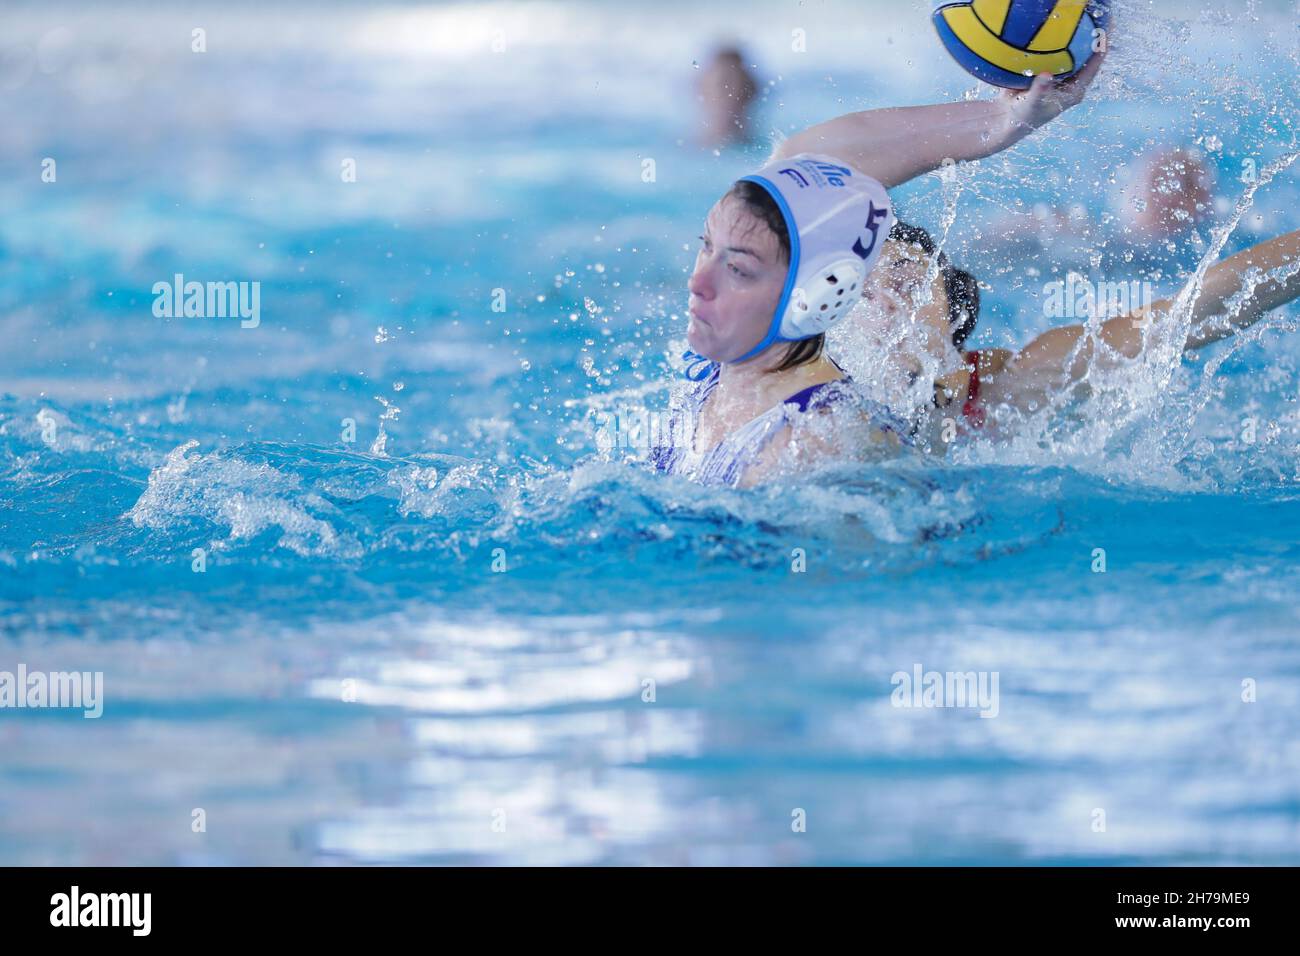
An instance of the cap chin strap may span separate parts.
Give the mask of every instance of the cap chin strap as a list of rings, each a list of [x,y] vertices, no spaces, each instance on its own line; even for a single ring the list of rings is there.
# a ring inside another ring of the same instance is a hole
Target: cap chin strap
[[[687,362],[687,366],[683,373],[684,377],[691,381],[699,382],[711,374],[715,362],[689,349],[682,354],[682,359]]]

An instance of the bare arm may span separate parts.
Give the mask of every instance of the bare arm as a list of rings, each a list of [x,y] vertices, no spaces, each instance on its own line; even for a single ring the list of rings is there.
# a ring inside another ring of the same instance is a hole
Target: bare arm
[[[1186,348],[1198,349],[1256,323],[1268,311],[1300,297],[1300,232],[1293,232],[1248,249],[1208,268],[1193,306]],[[1035,402],[1041,405],[1052,393],[1064,390],[1084,378],[1094,359],[1096,340],[1087,337],[1084,325],[1071,325],[1048,329],[1006,360],[987,377],[989,401],[1004,401],[1024,408]],[[1097,337],[1116,358],[1137,359],[1144,346],[1144,325],[1168,315],[1174,303],[1167,299],[1152,303],[1149,307],[1102,322]]]
[[[1265,313],[1300,297],[1300,230],[1260,244],[1228,258],[1209,268],[1194,306],[1187,348],[1198,349],[1226,337],[1259,321]],[[1168,312],[1171,304],[1167,300],[1152,304],[1150,312]]]
[[[1029,90],[1021,92],[1004,91],[993,100],[883,109],[847,114],[803,130],[780,143],[773,155],[774,160],[808,152],[836,157],[891,188],[941,166],[945,160],[968,161],[991,155],[1011,146],[1080,101],[1098,71],[1104,54],[1095,54],[1076,76],[1059,83],[1049,74],[1038,75]]]

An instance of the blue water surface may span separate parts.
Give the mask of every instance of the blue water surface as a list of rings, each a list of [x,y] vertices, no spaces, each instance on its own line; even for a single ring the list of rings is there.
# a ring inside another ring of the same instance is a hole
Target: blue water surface
[[[600,453],[592,415],[622,402],[664,408],[684,333],[685,281],[703,214],[731,180],[760,164],[774,137],[848,110],[987,95],[946,58],[928,23],[928,3],[831,3],[810,10],[781,4],[546,4],[115,7],[33,4],[6,9],[0,84],[7,125],[0,172],[0,669],[102,671],[105,711],[0,710],[0,864],[636,863],[665,864],[1294,864],[1300,861],[1300,484],[1297,306],[1276,311],[1246,338],[1173,364],[1083,425],[1063,419],[1034,440],[833,469],[749,491],[706,488]],[[986,304],[973,345],[1011,347],[1044,328],[1042,284],[1067,273],[1150,280],[1172,294],[1224,231],[1224,255],[1300,226],[1296,23],[1288,4],[1147,4],[1130,13],[1089,102],[1007,154],[897,191],[899,207],[982,279]],[[1201,149],[1222,197],[1213,219],[1165,247],[1127,235],[1113,199],[1140,153],[1166,143]],[[743,42],[764,83],[756,143],[715,151],[694,145],[695,66],[726,36]],[[173,277],[261,283],[261,321],[155,316],[153,284]],[[893,674],[914,669],[998,675],[998,712],[893,705]],[[1071,250],[1007,248],[999,224],[1038,203],[1082,208],[1092,230]],[[1247,162],[1278,175],[1248,196]],[[790,49],[793,28],[806,30],[808,54]],[[207,52],[191,50],[194,25],[206,29]]]

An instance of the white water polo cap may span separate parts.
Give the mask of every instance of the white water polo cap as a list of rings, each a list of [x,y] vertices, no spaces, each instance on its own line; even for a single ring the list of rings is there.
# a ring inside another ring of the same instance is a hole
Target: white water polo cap
[[[883,185],[830,157],[809,153],[767,164],[755,174],[740,179],[759,185],[769,193],[781,211],[790,240],[790,264],[787,278],[767,334],[753,349],[735,361],[747,361],[776,342],[796,341],[819,335],[850,311],[861,295],[862,283],[878,259],[894,221],[891,203]]]

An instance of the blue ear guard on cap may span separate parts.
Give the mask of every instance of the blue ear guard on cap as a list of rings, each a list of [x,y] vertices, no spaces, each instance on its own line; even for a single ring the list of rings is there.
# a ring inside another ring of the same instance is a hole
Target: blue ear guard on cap
[[[735,361],[746,361],[778,342],[798,341],[820,334],[851,310],[861,293],[862,283],[877,260],[894,220],[889,196],[881,184],[832,158],[809,153],[769,164],[741,181],[755,182],[770,194],[782,213],[790,239],[791,255],[787,278],[767,334],[755,347]]]

